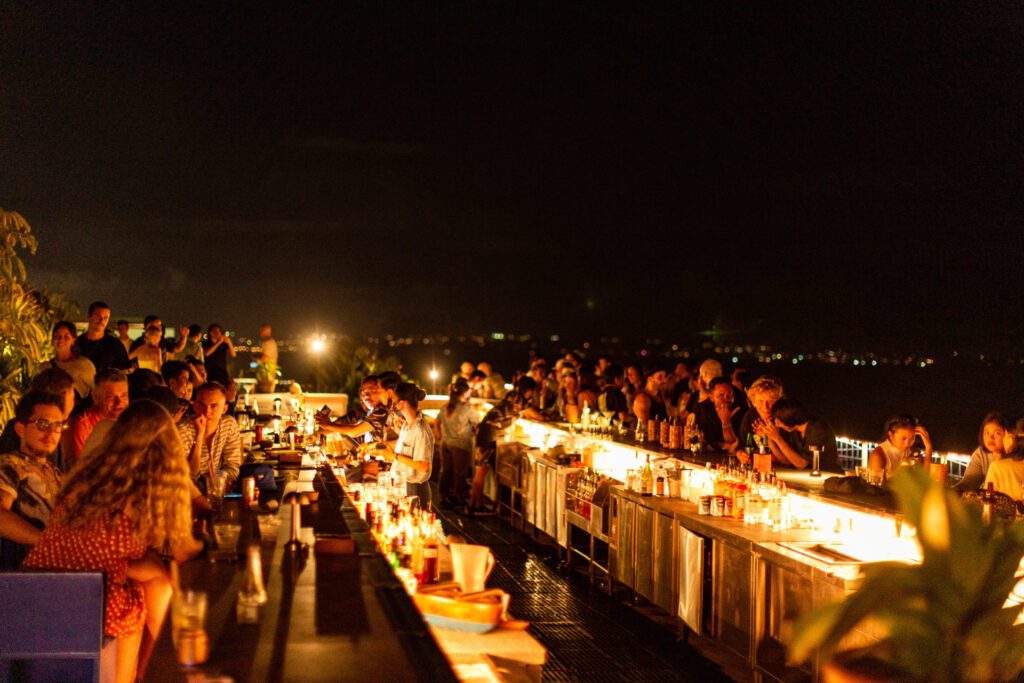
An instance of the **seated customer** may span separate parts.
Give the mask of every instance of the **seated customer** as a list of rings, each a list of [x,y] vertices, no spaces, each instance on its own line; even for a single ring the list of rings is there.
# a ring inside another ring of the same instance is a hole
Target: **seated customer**
[[[632,415],[629,409],[624,389],[626,383],[624,369],[621,365],[613,363],[607,366],[603,373],[604,386],[598,398],[598,409],[602,414],[609,415],[623,424],[631,421]]]
[[[884,472],[890,475],[895,472],[909,455],[917,437],[921,436],[924,446],[926,461],[930,463],[932,454],[932,446],[929,433],[912,415],[904,414],[898,414],[888,419],[885,426],[884,439],[868,456],[868,467],[875,472]]]
[[[14,429],[21,442],[17,451],[0,455],[0,570],[9,571],[17,568],[32,545],[38,541],[41,531],[49,521],[55,499],[61,483],[61,474],[49,461],[50,456],[55,452],[66,424],[64,420],[64,398],[52,394],[29,392],[23,396],[17,404],[14,421]]]
[[[807,412],[797,400],[789,398],[782,398],[773,405],[772,412],[773,420],[765,425],[765,432],[772,447],[773,455],[778,451],[782,465],[806,470],[813,465],[811,447],[817,447],[820,453],[819,470],[837,473],[841,472],[835,433],[828,424]],[[787,432],[796,442],[791,446],[789,440],[783,437],[782,432]]]
[[[991,463],[988,469],[982,488],[987,488],[991,482],[995,491],[1006,494],[1015,501],[1020,501],[1024,495],[1024,447],[1018,443],[1006,456]]]
[[[66,372],[59,368],[49,368],[42,371],[32,378],[27,393],[35,392],[53,394],[62,398],[63,402],[62,420],[69,421],[75,405],[75,394],[71,377]],[[5,426],[0,438],[0,453],[17,451],[19,447],[19,438],[15,429],[16,419],[12,419]],[[62,472],[66,472],[67,468],[63,467],[60,447],[51,458],[52,463]]]
[[[714,450],[724,452],[733,452],[739,443],[737,434],[740,427],[739,407],[734,405],[733,388],[729,380],[723,377],[717,377],[710,381],[710,400],[698,403],[696,417],[698,426],[708,446]]]
[[[97,423],[104,419],[116,420],[129,404],[128,379],[122,371],[114,368],[107,368],[97,373],[93,395],[94,405],[72,420],[70,429],[65,433],[62,442],[62,454],[67,468],[75,464],[90,433]]]
[[[23,568],[74,571],[97,571],[105,573],[106,597],[105,634],[116,639],[116,680],[121,681],[142,680],[146,662],[162,626],[172,594],[169,576],[158,552],[166,547],[178,561],[184,561],[202,548],[191,536],[191,508],[188,496],[188,465],[174,425],[164,409],[151,401],[139,401],[124,411],[99,449],[83,457],[69,476],[57,497],[50,523],[23,563]]]
[[[962,492],[980,488],[984,482],[991,464],[1003,458],[1008,451],[1012,450],[1014,429],[1009,419],[1000,412],[990,412],[984,417],[979,434],[979,445],[972,454],[969,463],[961,480],[956,487],[957,492]]]
[[[193,421],[179,425],[181,440],[187,454],[191,474],[194,479],[205,481],[207,476],[214,477],[218,471],[226,471],[229,483],[238,477],[242,460],[240,434],[237,421],[233,418],[224,416],[227,406],[227,395],[224,386],[214,382],[209,382],[196,389],[194,405],[197,416]]]
[[[738,434],[740,446],[736,454],[742,463],[747,463],[752,455],[747,452],[747,444],[764,437],[764,424],[771,422],[771,411],[773,406],[783,395],[783,387],[781,381],[774,377],[766,375],[759,378],[750,386],[747,395],[750,406],[743,415]],[[776,458],[782,458],[781,454],[776,454]],[[788,433],[784,433],[781,437],[785,438]]]

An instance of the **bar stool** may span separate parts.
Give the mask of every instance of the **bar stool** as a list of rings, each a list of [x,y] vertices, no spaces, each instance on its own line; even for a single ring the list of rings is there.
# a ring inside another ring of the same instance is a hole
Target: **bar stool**
[[[16,572],[0,574],[0,603],[3,607],[3,622],[0,626],[0,680],[35,681],[74,680],[100,682],[101,658],[113,667],[116,646],[112,643],[104,652],[104,617],[105,611],[104,578],[103,573]]]

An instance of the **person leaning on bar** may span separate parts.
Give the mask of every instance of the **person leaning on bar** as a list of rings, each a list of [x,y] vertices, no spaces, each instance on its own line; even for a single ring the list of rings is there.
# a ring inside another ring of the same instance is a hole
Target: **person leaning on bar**
[[[812,466],[811,447],[817,447],[820,451],[820,471],[841,472],[835,433],[828,424],[807,412],[799,402],[791,398],[781,398],[772,406],[772,420],[764,423],[762,428],[773,447],[771,452],[781,454],[781,465],[801,469],[806,469]],[[781,433],[788,432],[796,441],[795,448]]]
[[[517,382],[514,390],[508,393],[502,401],[485,415],[478,428],[475,441],[476,464],[467,511],[478,511],[482,507],[484,484],[488,470],[495,466],[497,443],[500,433],[511,425],[521,416],[536,420],[544,420],[544,416],[530,404],[536,389],[536,382],[530,377],[522,377]]]

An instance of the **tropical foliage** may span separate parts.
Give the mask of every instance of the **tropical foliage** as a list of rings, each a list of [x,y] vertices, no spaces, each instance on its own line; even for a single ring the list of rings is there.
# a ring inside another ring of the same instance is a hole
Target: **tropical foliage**
[[[1011,680],[1024,669],[1024,624],[1016,624],[1023,605],[1004,606],[1018,580],[1018,570],[1024,551],[1024,522],[985,524],[977,508],[964,505],[953,493],[914,467],[891,480],[904,516],[915,526],[923,560],[919,566],[886,561],[865,566],[863,585],[844,601],[820,608],[799,624],[790,648],[790,661],[802,663],[818,652],[824,661],[835,653],[844,637],[863,620],[870,619],[888,635],[856,654],[888,665],[903,680],[940,681],[978,681]]]
[[[0,420],[5,422],[13,416],[15,406],[39,364],[51,356],[50,333],[53,322],[62,317],[69,317],[76,312],[76,307],[59,295],[49,294],[31,287],[26,281],[26,271],[20,253],[36,254],[37,242],[27,222],[19,213],[0,209]]]
[[[349,340],[343,340],[332,345],[333,352],[323,359],[318,370],[319,375],[317,384],[329,391],[339,391],[353,397],[357,396],[362,380],[366,375],[377,374],[390,370],[399,371],[401,367],[400,361],[394,356],[382,357],[376,347],[365,345],[357,345]]]

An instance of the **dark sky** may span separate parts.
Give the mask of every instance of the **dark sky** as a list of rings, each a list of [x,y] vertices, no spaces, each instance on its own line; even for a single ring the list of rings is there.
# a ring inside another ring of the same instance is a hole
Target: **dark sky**
[[[313,327],[363,334],[480,331],[688,337],[718,321],[753,341],[908,349],[1013,347],[1024,330],[1020,303],[1024,89],[1024,6],[1019,3],[671,3],[523,2],[407,3],[243,4],[47,3],[0,4],[0,206],[24,213],[41,240],[29,277],[78,300],[108,299],[116,316],[159,312],[167,322],[216,320],[250,334],[264,318],[288,333]]]

